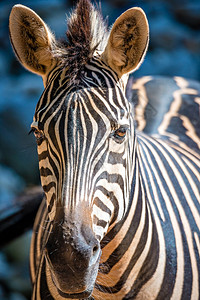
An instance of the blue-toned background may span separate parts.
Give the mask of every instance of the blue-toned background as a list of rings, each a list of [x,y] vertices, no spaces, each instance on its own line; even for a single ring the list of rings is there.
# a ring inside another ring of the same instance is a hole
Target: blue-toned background
[[[51,28],[58,38],[63,37],[66,29],[66,13],[70,12],[75,1],[59,0],[46,0],[8,1],[0,1],[0,212],[14,201],[15,197],[26,188],[39,183],[38,163],[34,138],[28,135],[29,129],[36,104],[43,90],[41,78],[24,70],[16,60],[10,45],[8,33],[8,19],[11,8],[14,4],[20,3],[28,6],[37,12]],[[104,16],[108,16],[108,22],[110,26],[120,14],[132,6],[141,6],[147,14],[150,26],[150,44],[148,53],[142,66],[133,76],[138,77],[145,75],[157,75],[180,76],[200,80],[200,0],[143,0],[139,1],[127,0],[102,0],[102,11]],[[0,299],[6,299],[17,300],[30,299],[30,285],[28,271],[28,254],[30,233],[9,245],[0,252]]]

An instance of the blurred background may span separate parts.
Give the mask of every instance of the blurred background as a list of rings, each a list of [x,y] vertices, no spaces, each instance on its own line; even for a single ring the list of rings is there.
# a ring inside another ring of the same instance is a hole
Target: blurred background
[[[17,61],[14,55],[10,44],[8,30],[8,21],[10,10],[14,4],[21,3],[35,10],[45,21],[58,38],[64,37],[66,26],[66,15],[70,12],[76,1],[64,0],[34,0],[4,1],[0,0],[0,7],[0,219],[3,212],[14,203],[16,198],[26,189],[39,184],[38,162],[34,137],[28,134],[36,104],[43,90],[42,79],[35,75],[25,71]],[[139,77],[145,75],[156,75],[179,76],[200,80],[200,0],[143,0],[139,1],[127,0],[101,0],[101,6],[104,17],[108,16],[108,22],[110,26],[120,14],[132,6],[141,6],[147,14],[150,26],[150,46],[144,62],[140,69],[134,73],[134,77]],[[17,300],[30,299],[30,289],[28,258],[31,232],[27,233],[0,249],[0,299]]]

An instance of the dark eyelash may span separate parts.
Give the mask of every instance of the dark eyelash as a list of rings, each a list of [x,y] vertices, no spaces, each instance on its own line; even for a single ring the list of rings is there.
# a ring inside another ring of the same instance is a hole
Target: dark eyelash
[[[28,135],[32,134],[33,132],[34,134],[34,128],[30,128],[32,129],[28,132]]]

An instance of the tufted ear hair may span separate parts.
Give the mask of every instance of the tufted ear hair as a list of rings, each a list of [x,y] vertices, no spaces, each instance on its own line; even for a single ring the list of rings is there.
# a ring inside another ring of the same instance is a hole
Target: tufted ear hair
[[[18,4],[13,7],[10,14],[9,23],[10,38],[15,53],[17,57],[23,66],[30,71],[40,75],[44,78],[48,73],[52,67],[55,62],[55,60],[53,56],[53,52],[56,47],[56,43],[55,39],[53,35],[47,26],[39,16],[32,10],[27,7]]]
[[[136,8],[129,9],[122,14],[115,22],[112,28],[105,51],[102,54],[102,58],[105,63],[110,66],[116,72],[120,78],[123,74],[129,73],[135,71],[139,67],[143,60],[146,53],[148,47],[149,37],[149,28],[147,19],[145,14],[141,8]]]

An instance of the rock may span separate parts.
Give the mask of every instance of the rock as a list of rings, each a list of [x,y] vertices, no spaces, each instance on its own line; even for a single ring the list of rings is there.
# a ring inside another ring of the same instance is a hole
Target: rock
[[[166,51],[170,51],[177,47],[184,46],[183,42],[185,39],[190,37],[192,33],[191,32],[187,27],[182,26],[174,20],[173,19],[166,16],[161,15],[151,20],[150,25],[150,49],[153,50],[158,48],[162,48],[168,50]]]
[[[25,189],[25,184],[23,179],[11,169],[5,166],[1,165],[0,166],[0,211],[7,207],[10,204],[14,203],[14,198],[15,200],[16,195],[23,191],[24,187]]]
[[[179,21],[187,25],[196,30],[200,29],[200,3],[198,2],[195,3],[184,3],[180,6],[175,6],[174,11],[176,16]]]
[[[148,53],[146,57],[142,67],[134,73],[134,77],[140,77],[146,75],[155,75],[159,74],[169,76],[183,76],[187,78],[191,78],[194,79],[200,75],[199,70],[198,64],[196,64],[196,61],[193,56],[187,50],[180,48],[175,49],[169,52],[163,49],[159,48],[152,52],[153,53]]]
[[[6,292],[10,295],[4,298],[7,299],[14,299],[18,300],[30,299],[31,287],[29,275],[29,251],[30,239],[31,235],[29,231],[27,234],[17,239],[11,243],[7,246],[3,248],[3,252],[0,252],[0,282],[4,281],[3,289],[4,295]]]
[[[12,293],[9,299],[10,300],[25,300],[28,298],[24,297],[21,293]]]
[[[42,82],[40,78],[32,74],[26,74],[11,78],[7,77],[3,78],[0,82],[1,97],[0,100],[0,142],[1,146],[0,151],[0,162],[14,168],[17,173],[24,177],[27,183],[38,183],[38,160],[36,150],[36,145],[34,137],[28,135],[37,102],[42,92]]]

